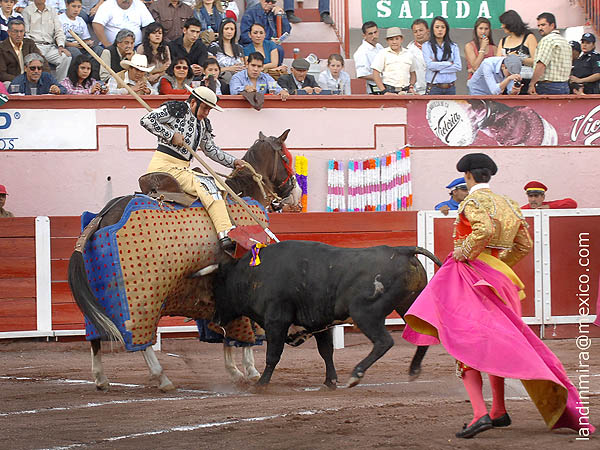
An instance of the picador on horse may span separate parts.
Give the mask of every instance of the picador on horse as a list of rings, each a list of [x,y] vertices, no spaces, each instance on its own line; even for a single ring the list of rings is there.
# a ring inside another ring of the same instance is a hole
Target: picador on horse
[[[228,234],[234,227],[230,219],[220,190],[213,178],[190,169],[190,162],[193,156],[183,145],[184,142],[193,149],[199,148],[212,160],[228,168],[244,168],[243,161],[223,151],[214,143],[211,124],[208,118],[211,109],[222,110],[217,104],[217,97],[213,91],[206,87],[201,86],[194,89],[189,88],[191,95],[187,102],[169,101],[144,116],[140,121],[141,125],[158,138],[158,146],[148,168],[148,172],[164,172],[170,174],[177,180],[183,191],[193,196],[197,196],[205,207],[216,230],[221,248],[230,255],[235,247]]]
[[[216,95],[206,87],[191,88],[188,101],[169,101],[144,116],[140,124],[158,137],[159,145],[150,163],[147,174],[140,178],[140,187],[143,193],[112,199],[99,214],[84,213],[82,217],[83,232],[78,240],[69,264],[69,282],[75,299],[86,319],[86,337],[92,343],[92,368],[97,388],[108,388],[100,357],[100,339],[120,340],[129,351],[141,351],[152,373],[164,391],[174,387],[164,374],[151,345],[156,342],[158,322],[162,316],[181,316],[206,322],[200,329],[202,339],[215,342],[215,334],[206,339],[208,331],[222,331],[226,335],[224,352],[226,368],[234,380],[258,378],[250,347],[243,348],[244,375],[238,371],[232,358],[231,345],[252,345],[263,332],[246,317],[224,328],[208,326],[214,312],[211,277],[193,277],[199,270],[223,260],[224,252],[232,256],[235,246],[228,234],[237,226],[238,242],[241,235],[248,249],[248,236],[265,236],[261,229],[269,223],[264,208],[299,203],[300,192],[291,163],[291,157],[284,143],[290,130],[277,137],[260,135],[242,159],[236,159],[215,145],[208,116],[211,109],[219,109]],[[230,194],[236,193],[256,199],[237,205],[225,201],[214,179],[190,168],[190,160],[198,147],[214,161],[235,170],[226,181]],[[256,224],[261,232],[241,232]]]

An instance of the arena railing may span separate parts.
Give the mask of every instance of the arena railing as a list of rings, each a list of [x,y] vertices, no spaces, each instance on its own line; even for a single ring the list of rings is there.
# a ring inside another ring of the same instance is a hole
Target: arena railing
[[[582,6],[585,12],[586,16],[590,22],[596,33],[600,30],[600,0],[579,0],[580,5]]]
[[[331,16],[335,23],[334,28],[339,41],[343,49],[345,58],[350,58],[349,37],[349,13],[348,0],[331,0],[330,6]]]

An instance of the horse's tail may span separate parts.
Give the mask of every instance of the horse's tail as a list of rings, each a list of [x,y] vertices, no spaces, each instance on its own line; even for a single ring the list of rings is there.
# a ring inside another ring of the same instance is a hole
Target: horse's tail
[[[85,228],[76,243],[75,249],[69,260],[68,277],[68,281],[75,300],[79,308],[86,317],[95,327],[103,340],[107,340],[118,341],[124,343],[123,338],[118,328],[110,319],[100,307],[97,299],[91,290],[84,264],[83,251],[87,242],[99,227],[103,215],[101,211]],[[103,211],[109,209],[107,204]],[[117,202],[112,201],[111,206]]]
[[[414,254],[420,254],[425,256],[434,262],[438,267],[442,267],[442,262],[432,253],[425,249],[417,246],[418,247],[414,247]]]

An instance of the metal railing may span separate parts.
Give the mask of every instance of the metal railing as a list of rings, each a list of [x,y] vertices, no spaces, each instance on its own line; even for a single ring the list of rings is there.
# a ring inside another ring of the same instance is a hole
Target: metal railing
[[[348,59],[350,50],[349,45],[349,15],[348,0],[331,0],[330,5],[330,13],[334,23],[334,29],[343,50],[344,57]]]
[[[590,26],[592,26],[594,30],[597,34],[600,29],[600,0],[579,0],[579,3],[584,10]]]

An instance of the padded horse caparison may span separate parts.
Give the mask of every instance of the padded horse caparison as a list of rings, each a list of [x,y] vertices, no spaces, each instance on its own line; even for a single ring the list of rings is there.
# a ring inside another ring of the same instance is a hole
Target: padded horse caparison
[[[189,195],[183,191],[178,181],[170,174],[163,172],[153,172],[141,176],[138,181],[142,193],[156,199],[160,199],[177,203],[187,207],[196,201],[196,197]]]

